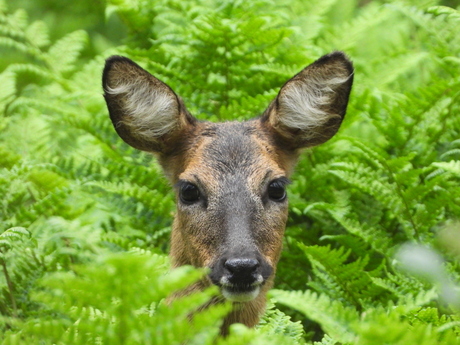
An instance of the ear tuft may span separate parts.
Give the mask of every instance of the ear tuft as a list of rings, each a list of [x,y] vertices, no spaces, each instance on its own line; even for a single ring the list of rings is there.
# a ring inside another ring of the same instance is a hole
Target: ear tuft
[[[178,106],[177,99],[171,94],[159,91],[151,87],[147,84],[135,82],[131,84],[120,85],[112,88],[107,86],[106,91],[106,97],[111,97],[123,99],[123,107],[125,114],[118,124],[114,124],[117,127],[124,125],[129,127],[141,137],[145,139],[153,137],[159,137],[171,131],[177,123],[174,120],[179,111]]]
[[[353,66],[343,52],[335,52],[324,56],[307,67],[287,82],[281,89],[277,97],[265,114],[270,124],[277,132],[295,148],[307,147],[320,144],[330,139],[338,130],[345,114],[353,79]]]

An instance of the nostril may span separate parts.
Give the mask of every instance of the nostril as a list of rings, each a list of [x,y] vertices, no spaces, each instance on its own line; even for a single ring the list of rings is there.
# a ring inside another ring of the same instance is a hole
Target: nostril
[[[241,258],[235,258],[233,259],[228,259],[224,264],[225,267],[230,273],[238,275],[239,274],[249,274],[254,272],[259,266],[259,261],[255,259]]]

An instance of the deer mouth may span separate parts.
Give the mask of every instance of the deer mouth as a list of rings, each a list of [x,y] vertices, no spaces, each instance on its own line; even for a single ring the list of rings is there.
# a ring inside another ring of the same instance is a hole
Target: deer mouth
[[[234,302],[248,302],[254,300],[259,294],[264,280],[261,274],[259,274],[254,277],[254,281],[250,284],[246,282],[240,283],[232,283],[227,276],[223,276],[219,281],[222,295],[228,300]]]
[[[209,277],[213,284],[219,287],[224,298],[233,302],[248,302],[253,300],[259,296],[262,286],[273,273],[273,269],[263,258],[251,257],[235,257],[231,258],[223,257],[216,262],[212,267]]]

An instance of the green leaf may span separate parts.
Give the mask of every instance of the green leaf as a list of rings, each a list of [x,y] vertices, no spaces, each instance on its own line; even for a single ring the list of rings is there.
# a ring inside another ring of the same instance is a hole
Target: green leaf
[[[40,48],[47,46],[50,42],[49,34],[47,25],[43,22],[41,21],[37,21],[28,26],[27,30],[25,32],[25,36],[28,40],[30,42],[34,45]]]
[[[53,44],[45,55],[45,59],[49,67],[57,73],[63,73],[71,71],[76,68],[75,63],[81,51],[84,47],[88,39],[86,31],[78,30],[65,36]]]

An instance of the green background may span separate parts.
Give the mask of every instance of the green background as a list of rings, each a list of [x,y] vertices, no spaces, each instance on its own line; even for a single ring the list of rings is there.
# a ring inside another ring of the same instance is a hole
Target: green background
[[[339,344],[446,344],[459,344],[460,213],[460,20],[459,1],[371,1],[335,0],[175,1],[171,0],[49,1],[0,1],[0,344]],[[114,132],[102,95],[101,76],[105,58],[114,54],[127,55],[173,88],[184,99],[190,111],[200,119],[214,121],[249,119],[262,113],[284,82],[314,60],[334,50],[343,50],[355,65],[354,84],[346,117],[338,134],[326,144],[304,152],[289,186],[290,214],[274,290],[269,293],[269,306],[259,326],[252,330],[235,324],[228,339],[218,337],[219,324],[231,306],[223,304],[197,314],[191,324],[187,316],[217,292],[215,288],[166,304],[165,297],[199,279],[205,272],[187,266],[169,273],[167,257],[171,222],[174,212],[174,196],[156,161],[151,156],[128,147]]]

